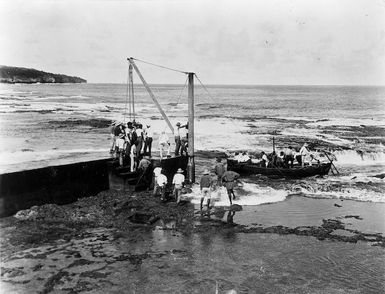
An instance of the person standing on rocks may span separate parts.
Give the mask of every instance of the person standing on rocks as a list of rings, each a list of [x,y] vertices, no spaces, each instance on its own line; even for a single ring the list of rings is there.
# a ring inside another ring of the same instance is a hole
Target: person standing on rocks
[[[157,196],[158,190],[158,185],[157,181],[158,177],[161,173],[162,169],[159,165],[159,163],[155,163],[155,167],[153,171],[153,196]]]
[[[237,173],[233,171],[225,171],[222,177],[222,181],[227,190],[228,195],[230,203],[231,206],[232,204],[232,200],[235,200],[235,195],[233,190],[236,185],[236,181],[239,177],[240,175]]]
[[[201,197],[200,206],[200,210],[204,209],[203,208],[203,203],[206,198],[207,202],[207,209],[210,209],[211,193],[212,180],[210,174],[209,170],[205,169],[207,170],[204,170],[203,175],[200,182]]]
[[[180,200],[181,190],[182,190],[185,179],[185,177],[183,174],[183,170],[180,168],[179,168],[173,178],[172,184],[174,185],[174,194],[177,204],[179,204]]]
[[[157,178],[157,182],[158,190],[160,190],[161,196],[161,201],[165,201],[165,196],[166,186],[168,181],[166,175],[165,175],[162,173],[160,173]]]

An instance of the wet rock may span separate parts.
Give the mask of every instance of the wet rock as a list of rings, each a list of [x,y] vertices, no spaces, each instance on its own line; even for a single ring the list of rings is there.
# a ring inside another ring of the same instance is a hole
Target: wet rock
[[[232,204],[229,209],[231,211],[242,211],[243,209],[241,205],[236,204]]]
[[[336,204],[333,205],[336,207],[342,207],[342,205]]]

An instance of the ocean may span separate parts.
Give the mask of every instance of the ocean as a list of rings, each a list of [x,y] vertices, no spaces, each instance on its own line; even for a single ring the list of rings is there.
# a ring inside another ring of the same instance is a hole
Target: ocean
[[[237,224],[252,227],[284,226],[302,228],[321,225],[325,219],[343,220],[347,228],[366,233],[385,235],[385,147],[385,87],[331,86],[270,86],[210,85],[204,88],[197,84],[195,88],[195,127],[196,173],[198,180],[204,169],[213,167],[217,152],[229,153],[241,150],[252,152],[272,151],[273,137],[278,151],[290,145],[298,149],[306,141],[312,150],[331,151],[336,157],[334,163],[339,172],[322,178],[314,177],[299,180],[271,179],[261,176],[252,176],[241,179],[234,203],[242,205],[243,211],[230,215],[226,192],[220,190],[214,194],[212,203],[218,208],[211,221],[224,227],[219,232],[211,231],[189,234],[160,226],[150,229],[115,233],[108,228],[90,229],[85,239],[59,240],[21,249],[3,257],[3,266],[8,271],[17,270],[15,277],[6,273],[3,278],[3,288],[15,293],[31,293],[31,288],[37,293],[56,279],[55,290],[82,289],[86,286],[98,292],[135,293],[229,293],[230,289],[242,293],[380,293],[385,291],[384,249],[367,242],[348,243],[331,239],[322,241],[313,237],[282,234],[235,233],[229,220]],[[0,90],[0,172],[5,173],[47,166],[109,157],[110,141],[109,125],[111,121],[127,121],[133,118],[127,106],[127,87],[123,84],[2,84]],[[187,89],[182,85],[153,85],[152,90],[173,124],[187,122]],[[153,146],[157,155],[157,137],[164,129],[173,143],[171,133],[143,86],[135,86],[136,120],[153,127],[155,140]],[[187,197],[199,211],[200,192],[197,183]],[[139,266],[120,258],[132,254],[147,257]],[[57,276],[73,269],[67,264],[85,261],[84,269],[75,267],[70,279]],[[210,214],[200,217],[196,211],[196,224],[210,222]],[[11,236],[14,229],[3,224],[2,230]],[[349,230],[334,230],[338,234],[353,234]],[[84,259],[78,260],[67,252],[75,252]],[[95,272],[88,272],[91,263]],[[42,253],[34,258],[30,254]]]
[[[214,164],[213,159],[199,159],[199,152],[215,151],[232,152],[239,150],[272,152],[273,136],[278,152],[289,145],[298,148],[306,141],[314,149],[332,151],[337,159],[334,163],[340,173],[326,177],[287,181],[266,179],[262,177],[251,177],[244,180],[239,205],[255,205],[267,202],[281,201],[291,194],[301,193],[311,197],[351,199],[361,201],[385,202],[383,177],[385,158],[385,87],[343,86],[266,86],[212,85],[202,87],[196,80],[195,93],[195,147],[198,159],[197,170],[198,179],[203,169]],[[130,121],[130,110],[128,106],[127,88],[126,84],[20,84],[10,85],[2,84],[0,90],[0,172],[4,173],[52,165],[109,157],[110,137],[108,128],[110,121]],[[152,85],[152,89],[159,102],[173,124],[187,122],[187,89],[182,85]],[[137,85],[135,89],[135,108],[136,120],[152,126],[155,139],[164,129],[173,143],[172,134],[143,86]],[[153,145],[157,150],[156,139]],[[197,191],[195,198],[200,198]]]

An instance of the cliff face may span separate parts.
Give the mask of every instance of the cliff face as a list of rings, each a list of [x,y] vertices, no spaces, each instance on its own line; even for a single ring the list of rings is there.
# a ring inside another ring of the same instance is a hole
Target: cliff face
[[[31,69],[18,67],[0,66],[0,83],[87,83],[86,80],[78,77],[68,76],[60,74],[55,74],[37,70],[35,69]]]

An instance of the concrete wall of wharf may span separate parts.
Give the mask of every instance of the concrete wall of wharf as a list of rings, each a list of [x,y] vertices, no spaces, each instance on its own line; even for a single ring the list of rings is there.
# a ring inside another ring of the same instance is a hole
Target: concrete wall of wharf
[[[95,195],[100,192],[109,189],[109,172],[107,164],[109,158],[100,160],[53,166],[10,173],[0,174],[0,217],[10,216],[20,210],[26,209],[36,205],[41,205],[50,203],[59,204],[67,204],[75,201],[79,198],[91,196]]]

